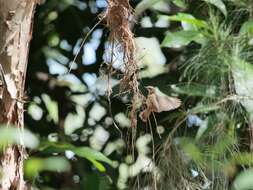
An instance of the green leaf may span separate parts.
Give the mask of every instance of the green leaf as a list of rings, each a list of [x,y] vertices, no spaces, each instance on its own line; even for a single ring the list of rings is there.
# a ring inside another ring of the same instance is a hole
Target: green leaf
[[[253,188],[253,169],[250,169],[246,170],[242,172],[238,175],[234,181],[232,186],[232,190],[249,190]]]
[[[205,113],[207,113],[215,110],[220,109],[220,106],[219,106],[215,104],[212,104],[208,105],[199,105],[195,107],[188,111],[190,114]]]
[[[37,176],[39,172],[44,171],[63,172],[69,171],[71,166],[70,165],[67,159],[62,157],[58,157],[40,158],[36,158],[32,157],[34,158],[29,158],[29,159],[25,161],[25,168],[24,166],[25,173],[28,178],[33,178]]]
[[[47,94],[42,94],[42,99],[44,102],[48,111],[50,118],[55,122],[53,123],[57,124],[59,119],[58,116],[58,104],[57,102],[52,100]]]
[[[245,153],[240,153],[234,154],[231,160],[232,163],[235,164],[243,166],[253,166],[253,155],[252,153],[244,152]]]
[[[240,33],[242,35],[247,34],[251,34],[252,36],[253,32],[253,21],[248,21],[246,22],[241,26],[239,34]]]
[[[252,65],[246,61],[245,61],[238,56],[236,52],[233,54],[235,55],[232,60],[231,64],[232,72],[234,83],[236,94],[245,98],[240,100],[240,103],[244,106],[246,110],[250,115],[250,119],[253,120],[253,99],[252,101],[253,90],[252,86],[253,82],[253,65]]]
[[[182,23],[182,28],[183,26],[184,30],[191,30],[196,31],[200,28],[202,28],[209,29],[209,28],[208,24],[204,21],[202,20],[196,19],[193,15],[184,13],[179,13],[176,15],[170,16],[166,16],[169,20],[174,21],[178,21]]]
[[[112,185],[112,179],[107,175],[100,175],[99,173],[93,172],[91,173],[86,173],[85,177],[83,178],[83,182],[85,185],[85,190],[109,190],[110,185]]]
[[[186,138],[181,138],[180,141],[180,146],[182,149],[186,154],[189,158],[198,163],[201,163],[203,160],[203,156],[200,149],[193,143],[194,141],[194,139]]]
[[[208,97],[215,97],[217,94],[217,90],[216,86],[210,86],[194,83],[190,84],[188,84],[172,85],[171,88],[175,93],[181,94],[185,94],[189,96],[193,96]]]
[[[72,149],[74,153],[81,157],[83,157],[87,159],[93,163],[100,171],[105,171],[104,166],[100,163],[96,161],[101,161],[106,163],[114,167],[114,165],[112,161],[103,154],[102,153],[88,147],[79,147],[81,148],[76,148]]]
[[[204,44],[206,40],[204,36],[204,35],[199,32],[195,31],[177,31],[179,32],[170,33],[172,32],[167,33],[167,34],[161,45],[164,47],[175,48],[179,48],[188,45],[189,43],[194,41],[195,42],[200,44]]]
[[[223,155],[224,155],[224,153],[231,150],[234,145],[236,145],[237,141],[236,138],[233,137],[228,135],[226,135],[222,137],[223,138],[219,140],[215,145],[210,147],[209,152],[211,152],[213,156],[216,156],[217,158]]]
[[[177,6],[181,8],[186,9],[187,7],[187,2],[186,4],[185,0],[173,0],[172,2]]]
[[[198,129],[195,139],[198,140],[200,139],[207,129],[208,127],[208,120],[204,120]]]
[[[154,5],[160,1],[162,0],[142,0],[136,7],[135,9],[135,13],[136,15],[140,15],[142,13],[146,10],[150,8]]]
[[[19,144],[32,149],[36,148],[39,144],[39,140],[36,136],[26,129],[20,129],[16,127],[12,126],[8,126],[0,125],[0,147],[2,147],[8,144]]]
[[[68,150],[72,151],[73,152],[80,157],[84,158],[88,160],[93,163],[93,164],[99,171],[104,172],[106,171],[105,167],[99,162],[98,161],[104,162],[108,164],[113,167],[115,167],[115,165],[112,160],[111,160],[108,158],[103,154],[102,153],[88,147],[76,147],[70,144],[64,143],[56,143],[48,142],[41,146],[40,150],[43,151],[51,153],[58,152],[64,152]]]
[[[229,0],[234,3],[233,4],[239,7],[243,7],[248,8],[249,4],[249,0]]]
[[[227,15],[227,10],[225,5],[222,0],[203,0],[206,2],[211,4],[215,6],[223,13],[226,18]]]

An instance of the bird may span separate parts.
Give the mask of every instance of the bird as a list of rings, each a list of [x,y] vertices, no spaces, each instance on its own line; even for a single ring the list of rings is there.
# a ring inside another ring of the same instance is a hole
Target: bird
[[[146,107],[139,115],[142,121],[146,122],[152,112],[161,113],[159,112],[175,110],[181,106],[181,101],[179,98],[168,96],[160,91],[157,87],[149,86],[145,87],[148,91],[148,95],[146,99],[145,104]]]

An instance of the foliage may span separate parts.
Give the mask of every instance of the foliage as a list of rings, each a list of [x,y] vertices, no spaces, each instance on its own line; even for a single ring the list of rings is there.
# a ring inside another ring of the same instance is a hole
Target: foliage
[[[29,158],[25,163],[26,178],[34,189],[86,189],[91,190],[120,189],[199,190],[197,189],[222,190],[252,189],[252,137],[249,132],[253,121],[252,86],[253,58],[252,37],[253,26],[252,22],[253,8],[251,0],[137,0],[131,1],[136,14],[134,23],[130,23],[136,38],[137,58],[140,73],[139,88],[142,94],[146,96],[150,95],[148,86],[152,86],[169,96],[175,96],[182,101],[182,106],[178,109],[168,112],[152,113],[145,124],[139,117],[136,130],[131,129],[128,117],[130,112],[131,96],[119,93],[119,81],[124,73],[122,66],[123,55],[108,44],[109,31],[104,27],[104,21],[100,21],[98,15],[106,10],[107,3],[103,0],[73,0],[55,1],[44,1],[38,8],[34,21],[34,32],[30,52],[27,83],[27,95],[29,99],[25,116],[27,130],[22,131],[12,128],[0,127],[0,144],[3,148],[7,143],[24,144],[28,149]],[[107,91],[111,86],[113,91],[108,95]],[[113,65],[108,70],[108,62]],[[108,54],[113,61],[108,61]]]

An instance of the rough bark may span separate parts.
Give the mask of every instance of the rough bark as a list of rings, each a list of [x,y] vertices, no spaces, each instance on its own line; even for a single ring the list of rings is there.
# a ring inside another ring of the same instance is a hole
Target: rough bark
[[[0,83],[0,122],[9,125],[13,125],[22,129],[24,124],[23,111],[24,113],[23,104],[24,90],[27,64],[29,47],[29,43],[32,35],[32,23],[34,10],[38,0],[0,0],[0,68],[1,72]],[[1,160],[2,174],[1,185],[1,189],[5,190],[12,189],[16,189],[20,190],[27,189],[23,176],[23,162],[25,158],[25,149],[21,145],[17,146],[13,146],[9,145],[3,152]]]
[[[252,120],[249,124],[249,137],[250,143],[249,141],[250,145],[250,151],[253,152],[253,122]]]

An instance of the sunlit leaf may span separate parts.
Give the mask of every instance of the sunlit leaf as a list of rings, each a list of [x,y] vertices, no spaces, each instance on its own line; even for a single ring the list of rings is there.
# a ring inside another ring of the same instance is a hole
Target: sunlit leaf
[[[173,91],[179,94],[185,94],[191,96],[213,97],[217,95],[217,88],[214,86],[210,86],[194,83],[190,84],[186,84],[172,85],[171,88]]]
[[[45,104],[49,114],[49,116],[54,122],[56,125],[58,122],[58,104],[57,102],[52,100],[47,94],[43,94],[42,96],[42,100],[43,100]]]
[[[114,167],[114,165],[112,161],[103,154],[102,153],[88,147],[79,147],[81,148],[77,148],[73,149],[73,152],[77,154],[78,156],[83,157],[87,159],[93,163],[100,171],[105,171],[105,170],[102,164],[96,161],[101,161],[106,163]]]
[[[105,168],[99,161],[106,163],[113,167],[115,166],[113,162],[113,161],[108,158],[103,154],[102,153],[88,147],[76,147],[70,144],[64,143],[55,143],[49,142],[51,143],[46,143],[41,146],[40,150],[43,151],[52,153],[56,152],[61,153],[59,152],[64,152],[68,150],[69,150],[75,153],[76,155],[86,159],[93,163],[96,168],[100,171],[103,172],[106,170]]]
[[[187,4],[185,0],[173,0],[172,2],[177,6],[184,9],[187,8]]]
[[[36,177],[36,174],[37,176],[39,172],[44,171],[61,172],[65,172],[70,170],[70,165],[67,159],[62,157],[50,157],[46,158],[31,158],[25,161],[25,174],[30,178]]]
[[[253,189],[253,169],[250,169],[246,170],[240,173],[236,178],[233,183],[232,188],[234,190],[248,190]]]
[[[0,147],[2,147],[8,144],[20,144],[24,146],[32,149],[36,148],[39,144],[39,140],[36,136],[26,129],[20,129],[16,127],[10,126],[6,127],[8,126],[0,126]]]
[[[203,121],[199,127],[199,128],[196,135],[195,139],[198,140],[200,139],[207,129],[208,127],[208,120],[204,120],[206,121]]]
[[[76,108],[76,113],[68,113],[68,114],[65,119],[64,128],[65,134],[68,135],[72,134],[73,132],[83,126],[83,125],[85,118],[85,112],[82,106],[77,105]]]
[[[177,32],[172,32],[174,33],[169,32],[166,36],[161,45],[164,47],[175,48],[179,48],[185,46],[194,41],[195,42],[200,44],[204,44],[205,42],[205,38],[203,34],[199,32],[195,31],[179,31]]]
[[[193,15],[185,13],[179,13],[176,15],[170,16],[166,16],[169,20],[176,21],[178,21],[182,23],[182,28],[183,26],[184,30],[198,30],[200,28],[204,28],[208,29],[209,28],[207,23],[206,22],[202,20],[196,19]]]
[[[202,113],[206,113],[217,110],[218,109],[220,109],[220,106],[215,104],[211,104],[209,105],[198,105],[195,107],[189,110],[188,112],[192,114]]]
[[[231,160],[232,163],[237,164],[243,166],[253,166],[253,154],[251,153],[243,152],[245,153],[240,153],[234,154]]]
[[[143,0],[136,6],[135,10],[135,14],[138,15],[142,13],[147,9],[148,9],[160,1],[162,0]]]
[[[227,16],[227,10],[225,5],[222,0],[204,0],[204,1],[213,5],[217,7],[224,15],[225,16]]]
[[[243,24],[240,29],[240,33],[241,35],[246,34],[253,34],[253,21],[248,21],[244,23]]]
[[[42,117],[43,115],[43,111],[41,107],[38,107],[40,106],[34,103],[31,103],[28,108],[28,111],[27,111],[30,116],[31,114],[31,117],[35,120],[39,121]]]
[[[253,119],[253,99],[252,101],[253,90],[252,85],[253,87],[253,66],[249,63],[241,59],[237,56],[235,55],[232,62],[231,63],[232,68],[232,72],[234,83],[236,93],[240,96],[245,97],[244,99],[240,100],[240,103],[244,106],[246,110],[250,115],[251,119]]]
[[[141,78],[144,77],[148,77],[150,78],[158,75],[165,72],[166,70],[164,66],[166,62],[166,58],[161,50],[160,43],[156,38],[137,37],[139,38],[135,38],[136,48],[137,46],[138,51],[139,67],[145,69],[141,69],[139,74]]]

